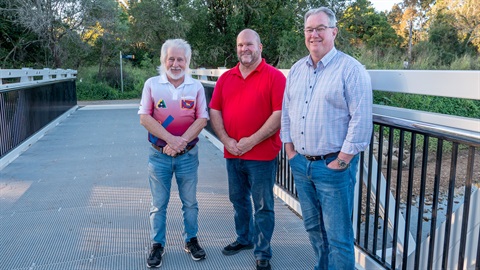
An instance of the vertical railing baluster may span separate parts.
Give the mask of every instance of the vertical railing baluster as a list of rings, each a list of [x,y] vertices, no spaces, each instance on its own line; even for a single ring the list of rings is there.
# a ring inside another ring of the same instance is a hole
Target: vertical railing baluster
[[[386,185],[384,213],[384,220],[382,236],[383,239],[382,244],[382,261],[386,261],[387,240],[388,238],[388,217],[389,211],[391,180],[392,169],[393,147],[393,143],[394,137],[393,135],[394,131],[393,127],[389,127],[388,151],[387,158],[387,168]]]
[[[373,234],[373,245],[372,250],[376,253],[377,249],[378,233],[378,225],[380,201],[381,181],[382,172],[383,156],[383,145],[384,137],[383,139],[384,131],[384,126],[380,124],[379,129],[379,143],[377,157],[377,167],[375,199],[374,215]]]
[[[427,269],[431,270],[433,267],[433,260],[434,256],[436,231],[437,216],[437,212],[439,196],[439,189],[440,185],[442,164],[443,144],[443,140],[439,139],[438,140],[437,144],[435,169],[434,182],[433,198],[432,207],[432,214],[430,232],[430,239],[428,252]]]
[[[367,184],[366,191],[365,222],[364,243],[366,249],[369,250],[369,245],[368,245],[370,225],[369,219],[370,217],[370,206],[371,190],[372,172],[373,164],[372,166],[374,156],[372,151],[372,154],[369,155]],[[379,140],[379,145],[380,143],[380,138]]]
[[[408,265],[409,244],[410,226],[411,211],[412,203],[413,182],[414,176],[414,159],[416,151],[415,152],[416,144],[416,133],[412,131],[411,136],[410,157],[409,164],[409,168],[407,192],[407,196],[405,218],[405,225],[404,246],[403,269],[406,270]]]
[[[452,216],[452,208],[453,210],[455,184],[456,174],[457,161],[458,151],[458,143],[454,142],[452,147],[452,151],[450,171],[449,185],[448,192],[446,223],[444,238],[443,251],[442,265],[442,269],[448,269],[448,263],[450,240],[450,236]]]
[[[424,205],[427,176],[428,151],[429,149],[429,136],[424,134],[423,137],[424,138],[423,143],[422,164],[421,169],[420,186],[420,190],[418,211],[417,226],[416,239],[415,262],[415,268],[418,269],[420,262],[420,257],[422,242],[422,233],[423,221]]]
[[[464,199],[463,208],[463,214],[461,230],[461,235],[459,252],[458,269],[463,269],[464,267],[465,256],[466,238],[468,230],[468,226],[470,205],[470,201],[472,190],[473,172],[473,168],[475,152],[475,148],[471,145],[469,148],[467,168],[465,183]]]
[[[357,222],[356,224],[356,228],[355,243],[360,246],[361,240],[360,242],[361,222],[362,224],[361,218],[362,214],[362,198],[363,194],[364,172],[365,152],[360,153],[359,167],[359,171],[358,190],[357,211],[357,216],[352,218],[356,218]],[[368,151],[369,155],[373,155],[372,149],[373,147],[371,143]],[[372,137],[373,139],[373,134]]]
[[[395,269],[396,267],[396,261],[398,232],[399,226],[398,227],[400,211],[401,197],[401,185],[403,165],[403,155],[404,147],[405,131],[400,129],[399,140],[399,147],[398,160],[397,171],[396,188],[395,201],[396,199],[394,218],[393,234],[392,249],[392,268]],[[403,257],[408,256],[408,252],[403,246]]]
[[[479,236],[477,242],[477,253],[476,257],[475,270],[476,270],[480,269],[480,227],[477,229],[479,230],[478,234]]]

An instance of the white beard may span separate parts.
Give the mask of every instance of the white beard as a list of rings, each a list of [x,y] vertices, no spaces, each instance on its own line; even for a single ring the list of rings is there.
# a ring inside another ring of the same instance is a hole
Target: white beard
[[[165,66],[163,65],[161,65],[157,67],[157,70],[161,76],[161,74],[165,74],[169,77],[174,80],[177,80],[183,77],[189,69],[187,68],[180,73],[182,74],[176,75],[172,74],[171,70],[166,70]]]
[[[176,80],[180,79],[185,76],[185,70],[181,70],[183,71],[179,74],[173,74],[173,73],[170,68],[169,70],[166,70],[166,72],[167,76],[174,80]]]

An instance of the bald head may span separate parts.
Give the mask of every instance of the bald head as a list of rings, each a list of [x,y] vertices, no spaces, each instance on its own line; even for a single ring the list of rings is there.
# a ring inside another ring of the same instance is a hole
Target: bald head
[[[251,29],[244,29],[238,34],[237,39],[237,55],[240,63],[242,67],[251,68],[255,68],[261,63],[262,59],[261,60],[262,45],[258,33]]]
[[[245,35],[250,36],[254,36],[258,44],[261,44],[261,40],[259,34],[255,31],[251,29],[244,29],[238,34],[237,39],[237,41],[239,37]]]

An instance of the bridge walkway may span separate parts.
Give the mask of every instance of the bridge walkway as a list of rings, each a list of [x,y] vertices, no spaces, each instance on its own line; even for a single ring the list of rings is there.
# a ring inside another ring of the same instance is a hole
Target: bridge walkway
[[[49,131],[11,163],[0,171],[0,269],[50,270],[81,269],[101,270],[106,269],[145,269],[149,246],[149,232],[148,213],[150,205],[150,195],[147,178],[147,153],[149,146],[145,129],[139,123],[136,104],[98,105],[81,106],[57,126]],[[233,256],[224,256],[220,250],[235,239],[232,207],[228,197],[225,163],[222,152],[205,137],[201,135],[199,145],[200,161],[198,191],[199,211],[199,239],[207,254],[207,258],[196,263],[183,250],[181,204],[174,184],[168,211],[166,252],[161,269],[254,269],[253,251],[245,251]],[[314,256],[300,218],[279,199],[275,199],[276,223],[272,242],[273,256],[271,262],[273,270],[313,269]]]

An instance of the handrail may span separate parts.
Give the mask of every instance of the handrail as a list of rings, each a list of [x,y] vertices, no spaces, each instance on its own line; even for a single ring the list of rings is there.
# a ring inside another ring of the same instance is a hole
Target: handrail
[[[373,113],[374,121],[382,124],[389,125],[393,125],[397,127],[402,128],[413,131],[420,132],[429,133],[438,137],[442,138],[470,144],[476,147],[480,147],[480,132],[475,132],[470,130],[466,130],[452,127],[439,125],[433,125],[429,123],[416,121],[377,114]]]
[[[455,265],[479,266],[480,262],[475,261],[475,254],[480,254],[480,245],[474,236],[480,222],[480,217],[474,214],[473,206],[480,198],[479,190],[472,188],[473,175],[478,175],[478,168],[474,169],[474,157],[480,146],[480,119],[373,104],[373,119],[375,130],[369,149],[361,154],[361,163],[355,188],[355,206],[354,210],[355,246],[357,260],[364,269],[376,268],[396,269],[401,266],[405,269],[418,269],[439,268],[441,264],[451,269]],[[480,100],[480,71],[368,70],[374,90],[379,91]],[[301,214],[294,183],[288,163],[288,159],[283,149],[280,153],[275,192],[283,200],[295,211]],[[191,71],[204,85],[207,98],[213,94],[216,78],[228,69],[213,70],[200,69]],[[465,187],[465,194],[460,200],[455,197],[455,184]],[[439,188],[440,182],[448,182],[448,191]],[[443,148],[444,143],[452,146],[451,152]],[[457,169],[465,172],[465,176],[456,175]],[[288,75],[289,70],[281,70],[283,74]],[[463,206],[463,211],[457,204],[459,200]],[[211,127],[207,125],[206,129],[212,133]],[[462,166],[456,163],[462,159]],[[378,226],[383,226],[381,230],[377,230]],[[469,151],[466,158],[465,149]],[[436,157],[432,159],[432,151]],[[441,211],[446,207],[446,213]],[[434,179],[434,186],[430,183]],[[444,197],[447,191],[448,198]],[[428,219],[429,212],[432,218]]]
[[[47,68],[41,69],[21,68],[23,69],[0,69],[0,92],[23,88],[35,85],[50,84],[48,83],[58,82],[66,80],[76,80],[77,70],[67,69],[51,69]],[[9,80],[14,82],[8,82]]]
[[[367,70],[372,80],[372,86],[374,90],[414,94],[438,96],[469,99],[480,100],[480,71],[474,70]],[[219,77],[229,69],[200,69],[190,69],[191,75],[198,76],[204,76]],[[286,77],[290,69],[279,69]]]
[[[367,70],[370,75],[373,89],[385,92],[393,92],[424,95],[480,100],[480,71],[420,70]],[[467,130],[476,133],[480,132],[480,120],[471,118],[441,114],[374,104],[373,109],[374,114],[401,118],[422,123],[426,122],[442,126],[448,124],[448,126],[454,129]],[[198,77],[202,83],[213,87],[216,81],[208,80],[208,77],[219,77],[229,69],[202,69],[190,69],[191,75]],[[289,73],[289,69],[279,69],[286,77]]]

